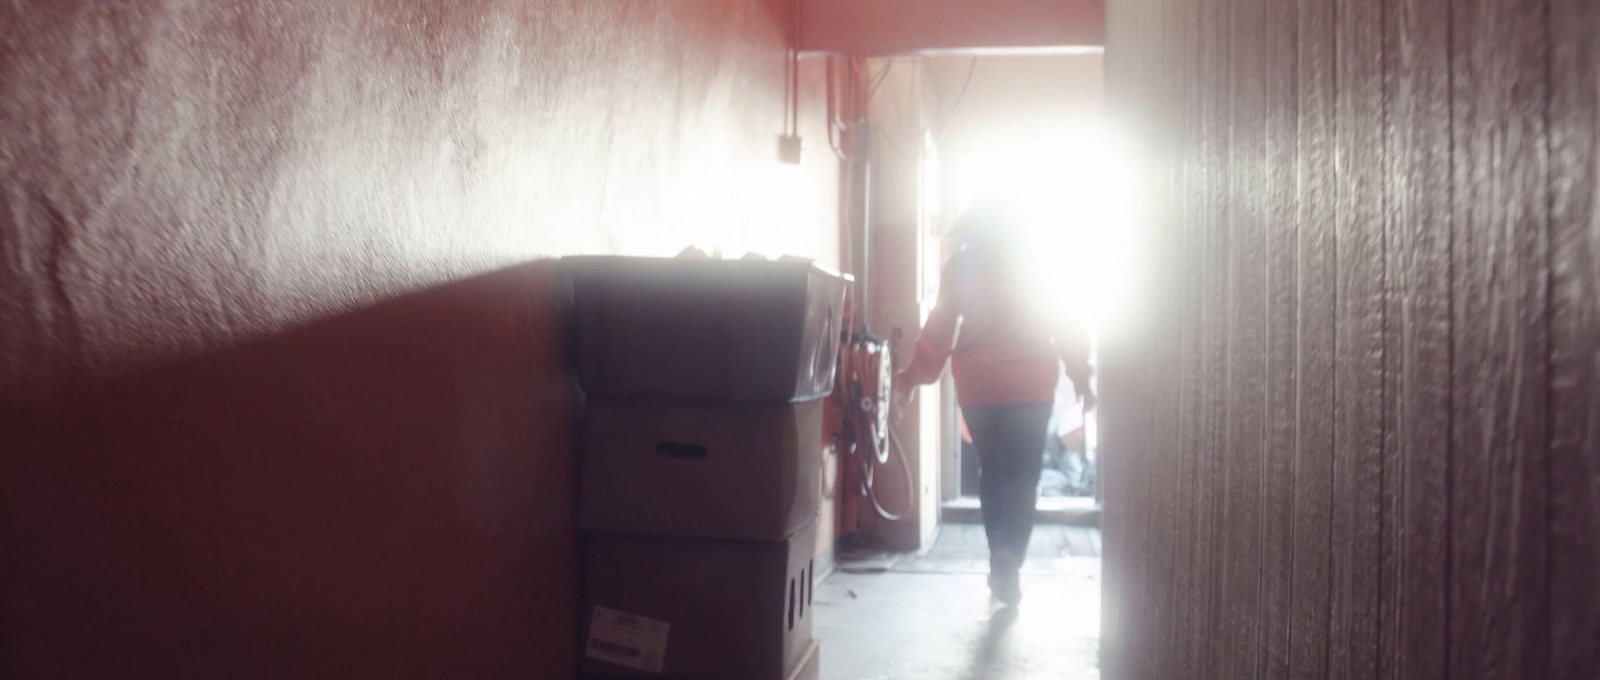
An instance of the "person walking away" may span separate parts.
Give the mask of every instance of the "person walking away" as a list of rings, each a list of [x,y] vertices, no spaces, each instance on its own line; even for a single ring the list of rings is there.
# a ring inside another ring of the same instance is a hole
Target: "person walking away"
[[[1029,302],[1012,221],[1001,211],[980,206],[962,215],[953,232],[957,248],[942,272],[938,300],[916,342],[913,359],[895,378],[896,399],[904,403],[912,388],[937,381],[950,361],[958,400],[979,459],[980,503],[990,555],[990,589],[996,600],[1015,606],[1021,599],[1019,575],[1032,531],[1048,423],[1062,364],[1086,410],[1093,408],[1094,396],[1089,387],[1088,331],[1058,322]]]

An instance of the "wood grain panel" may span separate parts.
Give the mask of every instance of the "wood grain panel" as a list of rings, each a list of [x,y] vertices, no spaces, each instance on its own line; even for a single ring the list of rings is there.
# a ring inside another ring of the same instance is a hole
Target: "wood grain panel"
[[[1134,529],[1139,514],[1149,512],[1150,504],[1135,500],[1140,459],[1148,459],[1141,439],[1147,428],[1141,425],[1142,406],[1131,406],[1152,393],[1152,372],[1142,369],[1150,332],[1157,332],[1162,320],[1152,313],[1138,314],[1134,330],[1116,335],[1114,341],[1102,344],[1100,417],[1105,428],[1101,446],[1104,496],[1102,559],[1108,564],[1128,565],[1125,569],[1104,570],[1104,590],[1107,602],[1102,608],[1101,672],[1108,677],[1147,677],[1136,665],[1138,657],[1127,651],[1147,642],[1139,637],[1140,611],[1149,595],[1145,593],[1138,566],[1149,561],[1140,551],[1148,541]],[[1107,104],[1113,110],[1127,113],[1131,128],[1144,135],[1152,132],[1150,97],[1161,88],[1126,88],[1108,93]],[[1147,16],[1158,0],[1132,0],[1107,8],[1129,41],[1147,38]],[[1132,51],[1109,56],[1106,60],[1107,77],[1143,82],[1155,74],[1144,51]],[[1167,284],[1158,277],[1146,283],[1153,291]]]
[[[1187,631],[1178,628],[1176,612],[1182,597],[1177,577],[1187,557],[1187,533],[1181,529],[1189,511],[1182,506],[1191,480],[1173,461],[1183,449],[1185,427],[1182,376],[1185,337],[1193,334],[1183,327],[1184,283],[1177,278],[1185,271],[1182,233],[1184,213],[1176,192],[1182,188],[1172,172],[1153,177],[1151,190],[1164,198],[1153,207],[1153,219],[1162,226],[1158,236],[1149,242],[1156,261],[1151,264],[1162,280],[1162,289],[1150,291],[1161,330],[1152,335],[1152,428],[1155,433],[1149,466],[1144,472],[1152,477],[1152,526],[1146,536],[1152,552],[1150,568],[1145,573],[1147,620],[1152,638],[1146,642],[1153,648],[1175,649],[1187,638]],[[1148,99],[1154,127],[1147,144],[1152,163],[1169,162],[1183,152],[1184,89],[1170,86],[1155,89]],[[1187,44],[1180,40],[1162,40],[1146,52],[1147,66],[1152,69],[1151,78],[1173,80],[1182,72]],[[1179,671],[1173,666],[1177,655],[1140,655],[1140,677],[1168,677]],[[1152,11],[1141,17],[1147,29],[1158,35],[1169,35],[1180,29],[1183,13]]]
[[[1332,571],[1329,677],[1356,680],[1376,677],[1378,649],[1377,615],[1379,589],[1383,414],[1383,188],[1384,154],[1383,131],[1383,14],[1379,0],[1347,0],[1338,6],[1336,25],[1336,213],[1337,301],[1334,424]]]
[[[1219,589],[1224,554],[1218,549],[1226,538],[1223,495],[1225,469],[1222,454],[1226,445],[1229,404],[1226,395],[1228,346],[1229,294],[1226,272],[1229,238],[1226,205],[1227,174],[1230,167],[1227,151],[1231,103],[1226,85],[1229,54],[1228,0],[1200,0],[1197,60],[1199,90],[1196,159],[1199,163],[1195,179],[1199,193],[1195,226],[1200,232],[1201,277],[1193,283],[1201,290],[1200,315],[1201,354],[1200,361],[1205,396],[1199,403],[1199,436],[1195,550],[1194,617],[1189,626],[1214,631],[1226,640],[1225,620],[1221,616]],[[1215,656],[1225,653],[1227,643],[1218,644],[1218,639],[1192,635],[1193,661],[1191,668],[1197,678],[1214,678]]]
[[[1174,15],[1178,34],[1161,38],[1174,40],[1181,61],[1174,65],[1175,76],[1167,86],[1179,91],[1178,109],[1183,112],[1177,124],[1179,135],[1170,165],[1176,184],[1171,195],[1182,208],[1172,211],[1170,224],[1185,255],[1177,272],[1180,298],[1179,323],[1181,334],[1179,381],[1179,446],[1176,466],[1180,476],[1176,523],[1181,532],[1173,548],[1177,569],[1173,612],[1175,640],[1170,652],[1172,659],[1163,676],[1172,677],[1171,672],[1187,673],[1198,667],[1198,650],[1192,631],[1205,625],[1199,596],[1201,544],[1198,535],[1203,491],[1200,462],[1205,438],[1200,422],[1201,407],[1210,393],[1203,374],[1202,304],[1204,297],[1199,283],[1204,276],[1205,262],[1198,255],[1204,246],[1203,219],[1193,207],[1201,204],[1197,155],[1203,131],[1196,112],[1204,92],[1197,84],[1202,66],[1198,57],[1201,35],[1189,27],[1197,27],[1203,4],[1196,2],[1167,6]]]
[[[1136,570],[1136,561],[1149,562],[1134,549],[1149,542],[1148,536],[1133,533],[1132,515],[1149,511],[1152,504],[1133,500],[1134,477],[1143,474],[1131,460],[1145,453],[1134,449],[1137,425],[1117,406],[1125,391],[1142,390],[1148,395],[1161,388],[1154,372],[1132,370],[1144,361],[1150,336],[1170,329],[1174,322],[1161,316],[1154,301],[1149,308],[1140,308],[1129,331],[1115,334],[1113,341],[1102,344],[1101,413],[1105,434],[1102,438],[1105,507],[1102,552],[1104,563],[1128,566],[1104,571],[1106,604],[1102,608],[1101,672],[1106,677],[1149,677],[1135,656],[1126,652],[1134,644],[1149,644],[1148,640],[1136,641],[1134,632],[1139,623],[1138,609],[1146,606],[1151,595],[1143,587],[1143,570]],[[1124,88],[1106,93],[1108,109],[1127,121],[1128,129],[1141,138],[1159,133],[1158,110],[1152,100],[1165,89],[1154,84],[1160,73],[1148,50],[1130,50],[1106,56],[1107,78],[1148,84],[1152,86]],[[1160,0],[1129,0],[1108,7],[1108,31],[1119,33],[1119,39],[1131,42],[1152,42],[1150,19]],[[1143,288],[1153,293],[1174,284],[1161,269],[1149,269]]]
[[[1388,216],[1385,267],[1386,326],[1385,363],[1386,377],[1384,483],[1384,551],[1381,677],[1392,680],[1432,680],[1446,678],[1447,619],[1449,412],[1450,382],[1450,227],[1449,0],[1395,0],[1388,4],[1386,46],[1389,160],[1386,181]]]
[[[1125,377],[1120,374],[1122,358],[1137,349],[1126,344],[1117,344],[1102,349],[1098,368],[1100,411],[1097,415],[1101,429],[1097,482],[1104,507],[1101,516],[1103,538],[1101,554],[1103,565],[1129,564],[1121,548],[1125,540],[1133,540],[1118,522],[1122,514],[1137,507],[1137,501],[1124,495],[1121,440],[1125,427],[1115,419],[1119,409],[1106,407],[1108,403],[1115,404],[1120,391],[1137,377]],[[1123,612],[1136,598],[1123,587],[1122,568],[1102,569],[1102,602],[1100,622],[1099,668],[1105,677],[1130,677],[1123,663],[1127,655],[1122,640]],[[1107,95],[1108,110],[1121,112],[1137,121],[1143,109],[1139,95],[1154,88],[1130,87]],[[1106,77],[1124,82],[1142,82],[1146,76],[1133,66],[1139,61],[1136,53],[1120,55],[1105,60]],[[1107,6],[1108,20],[1124,28],[1138,26],[1135,18],[1142,13],[1150,0],[1126,0]],[[1119,37],[1120,41],[1135,42],[1142,40],[1138,30],[1128,30]],[[1135,122],[1129,128],[1144,134],[1148,130]]]
[[[1137,68],[1108,79],[1110,89],[1132,88],[1158,186],[1152,220],[1152,313],[1161,316],[1147,351],[1150,418],[1142,438],[1150,447],[1126,473],[1132,510],[1120,566],[1108,556],[1108,579],[1123,579],[1118,596],[1135,600],[1141,632],[1106,678],[1553,678],[1572,680],[1600,678],[1600,190],[1600,4],[1587,0],[1112,0],[1109,51],[1144,50]],[[1138,2],[1141,23],[1118,30],[1118,5]]]
[[[1293,574],[1294,459],[1296,440],[1295,398],[1298,382],[1296,355],[1299,317],[1297,244],[1299,236],[1295,181],[1297,156],[1296,5],[1289,2],[1267,2],[1262,33],[1256,37],[1264,43],[1262,76],[1266,87],[1264,122],[1267,167],[1263,177],[1266,204],[1267,328],[1266,373],[1267,393],[1266,434],[1262,482],[1262,556],[1259,676],[1267,680],[1283,680],[1288,677],[1292,645],[1290,615]]]
[[[1541,0],[1477,0],[1452,4],[1452,174],[1455,208],[1452,217],[1453,348],[1452,399],[1450,634],[1449,676],[1466,678],[1539,678],[1548,675],[1549,647],[1547,577],[1548,311],[1546,293],[1548,282],[1546,140],[1547,64],[1546,3]]]
[[[1334,114],[1334,2],[1330,0],[1299,0],[1298,43],[1299,156],[1298,161],[1299,284],[1298,393],[1296,399],[1297,442],[1295,455],[1294,552],[1291,616],[1291,679],[1320,680],[1328,677],[1329,648],[1330,524],[1332,511],[1335,260],[1333,219],[1335,195]]]
[[[1551,178],[1552,316],[1552,440],[1550,464],[1550,533],[1551,679],[1582,680],[1600,677],[1600,529],[1600,218],[1596,212],[1596,195],[1600,188],[1597,160],[1600,144],[1600,5],[1590,0],[1551,0],[1551,93],[1549,118]]]
[[[1224,503],[1220,548],[1223,552],[1219,584],[1220,632],[1227,644],[1214,661],[1214,678],[1243,679],[1255,677],[1260,643],[1261,569],[1262,565],[1261,502],[1265,428],[1267,332],[1266,248],[1267,238],[1265,109],[1267,93],[1262,37],[1268,0],[1232,0],[1229,15],[1229,122],[1227,143],[1228,163],[1225,176],[1218,179],[1225,187],[1224,219],[1228,227],[1225,273],[1229,292],[1226,320],[1227,362],[1224,393],[1227,402],[1225,441],[1219,456],[1224,465],[1223,486],[1215,491]]]

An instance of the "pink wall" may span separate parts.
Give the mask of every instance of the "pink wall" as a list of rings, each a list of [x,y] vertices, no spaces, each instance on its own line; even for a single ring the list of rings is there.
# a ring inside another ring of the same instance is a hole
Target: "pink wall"
[[[776,163],[776,138],[784,129],[785,2],[573,0],[383,3],[372,0],[183,3],[30,1],[0,7],[0,329],[0,677],[569,677],[575,645],[572,406],[548,264],[527,259],[578,252],[672,253],[687,244],[838,259],[837,166],[824,151],[821,62],[806,65],[802,114],[810,157],[800,169]]]
[[[802,46],[808,51],[878,54],[960,48],[1023,48],[1102,45],[1104,36],[1104,0],[802,0]]]

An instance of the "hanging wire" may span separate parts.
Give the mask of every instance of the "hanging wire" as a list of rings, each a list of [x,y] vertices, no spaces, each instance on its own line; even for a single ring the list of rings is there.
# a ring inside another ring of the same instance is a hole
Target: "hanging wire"
[[[961,88],[941,128],[940,134],[935,143],[941,145],[945,137],[949,132],[971,83],[979,57],[975,55],[971,59],[968,72]]]
[[[888,521],[901,521],[915,505],[917,499],[916,488],[912,475],[909,462],[892,426],[888,431],[888,446],[891,456],[899,459],[906,488],[906,510],[900,513],[891,513],[882,504],[877,495],[875,484],[869,483],[868,488],[868,495],[875,512]]]
[[[856,434],[853,453],[860,470],[857,494],[867,498],[877,516],[889,521],[902,521],[909,513],[917,500],[916,487],[909,461],[892,425],[885,426],[883,432],[879,432],[880,422],[877,410],[892,408],[892,401],[872,400],[873,408],[869,410],[861,407],[867,403],[861,379],[859,359],[855,356],[859,349],[849,352],[851,364],[848,396],[851,402],[844,406]],[[878,494],[876,472],[877,465],[889,464],[889,458],[897,458],[904,477],[907,507],[902,513],[891,512],[884,504]],[[886,353],[883,361],[892,361]]]
[[[890,57],[879,70],[879,73],[874,76],[873,82],[869,90],[868,95],[864,104],[869,105],[881,85],[886,78],[896,59],[895,57]]]
[[[886,142],[888,147],[896,156],[905,161],[914,163],[917,159],[905,151],[893,137],[889,135],[886,129],[881,126],[873,125],[870,128],[875,135],[882,138]]]

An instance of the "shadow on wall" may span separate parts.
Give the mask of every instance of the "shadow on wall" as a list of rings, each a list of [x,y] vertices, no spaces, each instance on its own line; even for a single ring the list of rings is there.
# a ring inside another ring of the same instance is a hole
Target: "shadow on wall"
[[[4,677],[559,677],[571,674],[576,636],[574,401],[556,300],[554,261],[540,261],[419,292],[210,356],[102,384],[88,384],[0,412],[5,480],[3,524],[4,613],[0,659]]]

